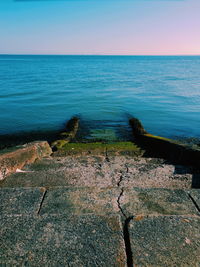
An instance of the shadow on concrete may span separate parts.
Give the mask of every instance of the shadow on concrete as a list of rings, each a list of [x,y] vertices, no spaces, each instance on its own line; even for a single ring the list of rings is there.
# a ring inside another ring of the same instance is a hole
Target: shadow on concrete
[[[135,137],[134,141],[144,152],[143,156],[146,157],[161,158],[165,159],[169,163],[175,165],[175,172],[183,174],[183,172],[188,173],[188,171],[193,175],[192,184],[192,188],[200,188],[200,149],[192,148],[194,147],[188,145],[179,143],[173,140],[149,134],[144,128],[140,120],[134,117],[129,119],[130,124],[132,129],[133,135]],[[180,165],[187,166],[187,168],[180,168]]]
[[[175,174],[192,174],[192,188],[200,188],[200,164],[199,155],[200,151],[197,151],[187,146],[180,144],[172,143],[161,140],[151,139],[146,138],[142,136],[134,139],[134,143],[141,148],[144,152],[143,156],[149,158],[149,157],[154,158],[159,158],[164,159],[165,164],[173,164],[175,167]]]

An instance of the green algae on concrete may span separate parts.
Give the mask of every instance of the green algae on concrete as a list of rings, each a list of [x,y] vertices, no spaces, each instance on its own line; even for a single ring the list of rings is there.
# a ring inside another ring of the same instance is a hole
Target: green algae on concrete
[[[128,226],[130,242],[132,253],[132,261],[134,266],[142,266],[147,267],[151,266],[174,267],[197,267],[200,263],[200,217],[188,216],[178,216],[136,216],[130,221]]]
[[[140,147],[146,151],[146,155],[153,155],[157,157],[161,157],[165,158],[169,160],[173,160],[174,162],[178,162],[182,164],[193,165],[199,166],[200,164],[200,149],[194,148],[188,145],[182,144],[171,139],[166,138],[158,136],[155,136],[146,132],[142,125],[142,124],[138,119],[134,118],[133,118],[129,120],[131,126],[133,130],[133,134],[136,138],[136,142]]]
[[[149,151],[150,151],[156,155],[157,152],[157,156],[160,156],[170,160],[173,160],[174,162],[178,162],[182,164],[199,166],[200,162],[200,149],[195,149],[187,145],[183,144],[181,144],[172,140],[156,136],[150,135],[145,134],[145,135],[139,137],[141,146],[148,152]]]
[[[173,190],[164,188],[124,188],[123,194],[120,200],[120,205],[127,217],[135,215],[149,215],[147,214],[156,215],[187,215],[189,214],[198,215],[198,212],[190,198],[186,190],[182,190],[178,189]]]
[[[187,191],[183,190],[174,190],[159,188],[144,189],[140,188],[123,188],[123,194],[119,187],[98,188],[96,187],[55,187],[53,188],[48,188],[41,210],[40,214],[79,214],[92,213],[100,215],[115,213],[119,213],[120,211],[119,204],[126,217],[137,215],[145,215],[152,214],[156,215],[160,214],[169,215],[199,215],[198,211],[192,201],[189,197]]]
[[[68,140],[61,139],[54,141],[51,145],[52,149],[55,150],[55,149],[58,150],[62,148],[63,146],[69,142]]]
[[[65,144],[69,142],[74,138],[75,138],[76,134],[78,130],[79,124],[79,119],[80,118],[74,117],[67,122],[66,126],[66,130],[64,132],[60,133],[60,138],[57,140],[53,142],[52,142],[51,146],[54,151],[57,150],[61,149]]]
[[[108,215],[114,213],[118,213],[119,209],[117,201],[121,191],[119,188],[113,187],[108,188],[86,187],[56,187],[48,189],[40,212],[41,215],[46,214],[81,214],[90,214],[92,213],[98,215]]]
[[[133,143],[131,142],[126,142],[106,143],[97,142],[95,143],[68,143],[63,146],[62,147],[59,151],[55,152],[54,153],[55,156],[64,155],[86,154],[101,154],[105,155],[107,153],[116,155],[120,154],[123,155],[133,155],[137,156],[142,155],[143,151]]]
[[[161,140],[172,142],[172,141],[175,142],[174,140],[167,138],[159,136],[157,136],[150,134],[145,134],[143,135],[149,138]],[[177,141],[176,143],[178,143]]]
[[[98,216],[94,215],[76,216],[59,215],[53,216],[49,214],[45,216],[7,216],[1,217],[1,222],[0,233],[1,237],[0,250],[0,265],[7,266],[71,266],[75,267],[80,266],[86,266],[90,267],[97,266],[112,266],[121,267],[126,266],[125,248],[122,233],[122,229],[119,216]]]

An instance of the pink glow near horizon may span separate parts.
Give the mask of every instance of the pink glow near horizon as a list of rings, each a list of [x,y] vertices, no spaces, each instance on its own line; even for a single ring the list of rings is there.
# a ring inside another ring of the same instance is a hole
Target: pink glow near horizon
[[[74,1],[59,2],[49,1],[15,2],[7,0],[9,2],[0,2],[0,34],[1,38],[0,47],[0,54],[77,54],[116,55],[200,55],[200,0],[184,0],[174,1],[170,0],[162,1],[143,1],[104,1],[100,2],[82,1]]]

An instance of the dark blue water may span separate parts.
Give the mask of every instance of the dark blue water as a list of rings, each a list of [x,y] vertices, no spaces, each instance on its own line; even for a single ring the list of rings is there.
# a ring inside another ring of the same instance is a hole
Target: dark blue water
[[[0,135],[36,131],[49,131],[58,130],[63,127],[64,122],[74,115],[80,115],[90,131],[90,136],[107,135],[117,135],[116,128],[122,132],[126,130],[128,118],[134,116],[140,119],[149,132],[167,137],[200,137],[200,56],[194,56],[21,56],[5,55],[0,57]]]

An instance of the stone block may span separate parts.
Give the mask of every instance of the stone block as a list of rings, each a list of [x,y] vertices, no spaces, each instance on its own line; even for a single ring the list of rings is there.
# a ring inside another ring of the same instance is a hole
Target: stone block
[[[128,227],[132,256],[132,260],[133,266],[140,266],[144,267],[146,266],[179,267],[196,267],[200,265],[200,217],[176,216],[136,216],[130,222]]]
[[[141,214],[146,215],[150,214],[179,215],[198,214],[198,212],[186,191],[178,189],[174,190],[159,188],[150,188],[146,189],[142,188],[133,188],[131,189],[125,188],[122,196],[120,199],[120,204],[126,216],[131,216]]]
[[[42,200],[45,190],[45,188],[32,188],[34,189],[28,188],[1,188],[0,191],[0,214],[3,215],[10,215],[35,214],[39,211]]]
[[[120,266],[118,267],[126,266],[126,258],[121,226],[118,216],[106,216],[108,217],[90,215],[84,216],[54,216],[49,215],[45,216],[33,216],[1,217],[1,224],[0,233],[1,237],[0,250],[0,264],[7,266],[75,266],[90,267],[99,266]]]
[[[89,187],[91,188],[85,187],[87,188],[81,187],[77,188],[77,187],[64,187],[60,188],[48,188],[41,210],[40,214],[89,214],[91,213],[101,215],[110,214],[114,213],[119,212],[119,209],[117,201],[121,190],[117,188],[97,188]]]

